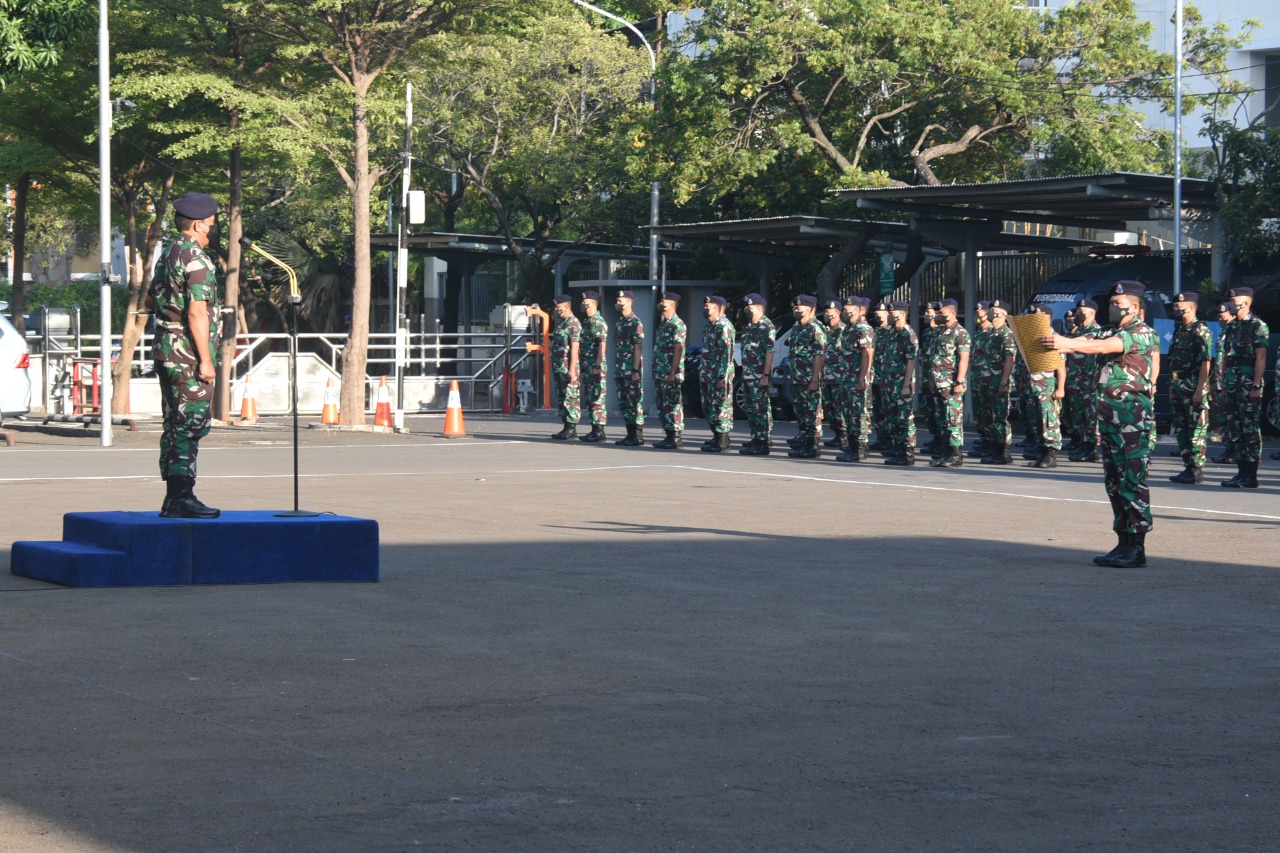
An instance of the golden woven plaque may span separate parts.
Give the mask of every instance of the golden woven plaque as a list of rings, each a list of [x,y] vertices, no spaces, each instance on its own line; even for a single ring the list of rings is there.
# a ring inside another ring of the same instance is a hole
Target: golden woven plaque
[[[1018,349],[1030,372],[1054,372],[1062,366],[1063,360],[1061,352],[1045,347],[1040,339],[1054,334],[1049,314],[1034,313],[1027,315],[1009,315],[1008,320],[1013,331]]]

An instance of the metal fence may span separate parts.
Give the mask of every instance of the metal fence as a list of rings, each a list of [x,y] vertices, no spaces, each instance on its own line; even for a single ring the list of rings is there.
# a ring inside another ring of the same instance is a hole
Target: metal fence
[[[1073,254],[1021,254],[1017,255],[991,255],[979,257],[977,261],[978,285],[978,300],[1004,300],[1016,306],[1022,306],[1045,281],[1068,268],[1084,262],[1086,258]],[[950,295],[955,296],[961,288],[959,265],[954,257],[926,264],[919,272],[919,302],[938,301]],[[861,258],[846,268],[842,282],[842,295],[850,293],[873,297],[879,294],[879,267],[877,258]],[[909,282],[896,289],[891,298],[906,301],[912,300],[912,286]]]

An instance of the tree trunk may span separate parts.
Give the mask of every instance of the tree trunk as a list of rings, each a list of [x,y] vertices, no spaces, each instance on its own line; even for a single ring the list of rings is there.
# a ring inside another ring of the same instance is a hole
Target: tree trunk
[[[365,425],[365,394],[371,290],[371,262],[370,217],[371,187],[369,161],[369,133],[366,101],[368,88],[372,81],[365,75],[358,75],[352,79],[355,89],[353,102],[354,162],[352,195],[354,242],[354,276],[351,313],[347,342],[342,355],[342,381],[340,401],[340,423],[344,425]]]
[[[147,315],[140,314],[148,288],[145,276],[147,265],[163,233],[163,223],[176,173],[172,168],[163,181],[159,198],[155,202],[155,218],[148,229],[144,247],[139,250],[137,246],[136,211],[136,194],[125,204],[128,220],[128,244],[132,249],[127,250],[128,270],[127,311],[122,332],[121,356],[112,368],[113,388],[125,388],[131,377],[131,357],[145,331]],[[113,394],[112,407],[113,414],[127,414],[127,394]]]
[[[10,309],[13,324],[20,334],[25,334],[26,290],[24,276],[27,225],[26,216],[29,187],[31,182],[31,173],[24,173],[19,176],[15,189],[12,245],[14,262],[10,274],[12,289],[12,297]]]
[[[914,228],[909,228],[907,235],[907,250],[903,261],[895,271],[895,289],[907,283],[923,265],[926,259],[922,246],[922,239],[920,233]]]
[[[442,333],[451,335],[458,333],[461,311],[461,302],[464,273],[465,253],[457,252],[442,256],[447,265],[440,329]],[[450,374],[454,372],[452,367],[447,368],[443,362],[454,362],[458,356],[456,346],[440,350],[441,368],[442,373]]]
[[[243,223],[241,210],[243,181],[240,147],[236,146],[231,150],[229,158],[229,202],[226,220],[228,263],[225,280],[224,306],[235,310],[239,303],[239,290],[242,262],[242,248],[239,241],[243,233]],[[239,311],[223,314],[224,328],[215,399],[215,416],[227,421],[233,417],[230,407],[230,382],[235,355],[239,315]],[[239,111],[232,109],[229,118],[229,127],[234,131],[239,125]]]
[[[834,253],[824,264],[816,279],[818,300],[820,304],[826,301],[838,298],[840,278],[843,270],[853,258],[863,251],[873,235],[873,229],[869,227],[857,238],[847,243]]]

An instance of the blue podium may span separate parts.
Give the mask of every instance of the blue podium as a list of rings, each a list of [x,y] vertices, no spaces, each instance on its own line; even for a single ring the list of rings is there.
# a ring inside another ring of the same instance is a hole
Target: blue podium
[[[164,519],[154,512],[113,512],[69,513],[64,516],[63,542],[15,541],[11,553],[11,572],[16,575],[72,587],[91,587],[308,582],[374,582],[379,580],[379,535],[377,521],[334,515],[283,518],[270,511],[224,511],[218,519]]]

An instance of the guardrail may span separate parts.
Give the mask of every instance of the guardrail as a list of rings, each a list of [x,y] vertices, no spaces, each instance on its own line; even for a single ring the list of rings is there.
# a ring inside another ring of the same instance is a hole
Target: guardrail
[[[444,411],[449,383],[458,381],[464,409],[475,411],[510,411],[516,408],[515,388],[519,379],[535,380],[532,387],[537,388],[537,359],[527,352],[524,344],[532,339],[527,332],[499,329],[456,333],[406,333],[402,340],[403,357],[397,370],[397,334],[375,333],[369,336],[366,376],[366,412],[374,411],[377,383],[383,378],[413,387],[415,403],[405,394],[405,410],[412,412]],[[69,414],[81,404],[84,391],[77,379],[80,364],[101,359],[101,336],[81,333],[52,334],[46,326],[41,332],[26,334],[33,359],[40,361],[41,393],[36,395],[47,413]],[[231,371],[233,390],[268,354],[288,351],[290,335],[282,333],[239,335]],[[309,352],[321,360],[338,377],[346,341],[346,334],[300,333],[298,337],[300,354]],[[144,334],[130,355],[132,383],[156,383],[150,355],[153,335]],[[134,394],[136,413],[151,413],[147,401],[153,394]],[[119,356],[121,336],[113,336],[110,347],[114,362]]]

